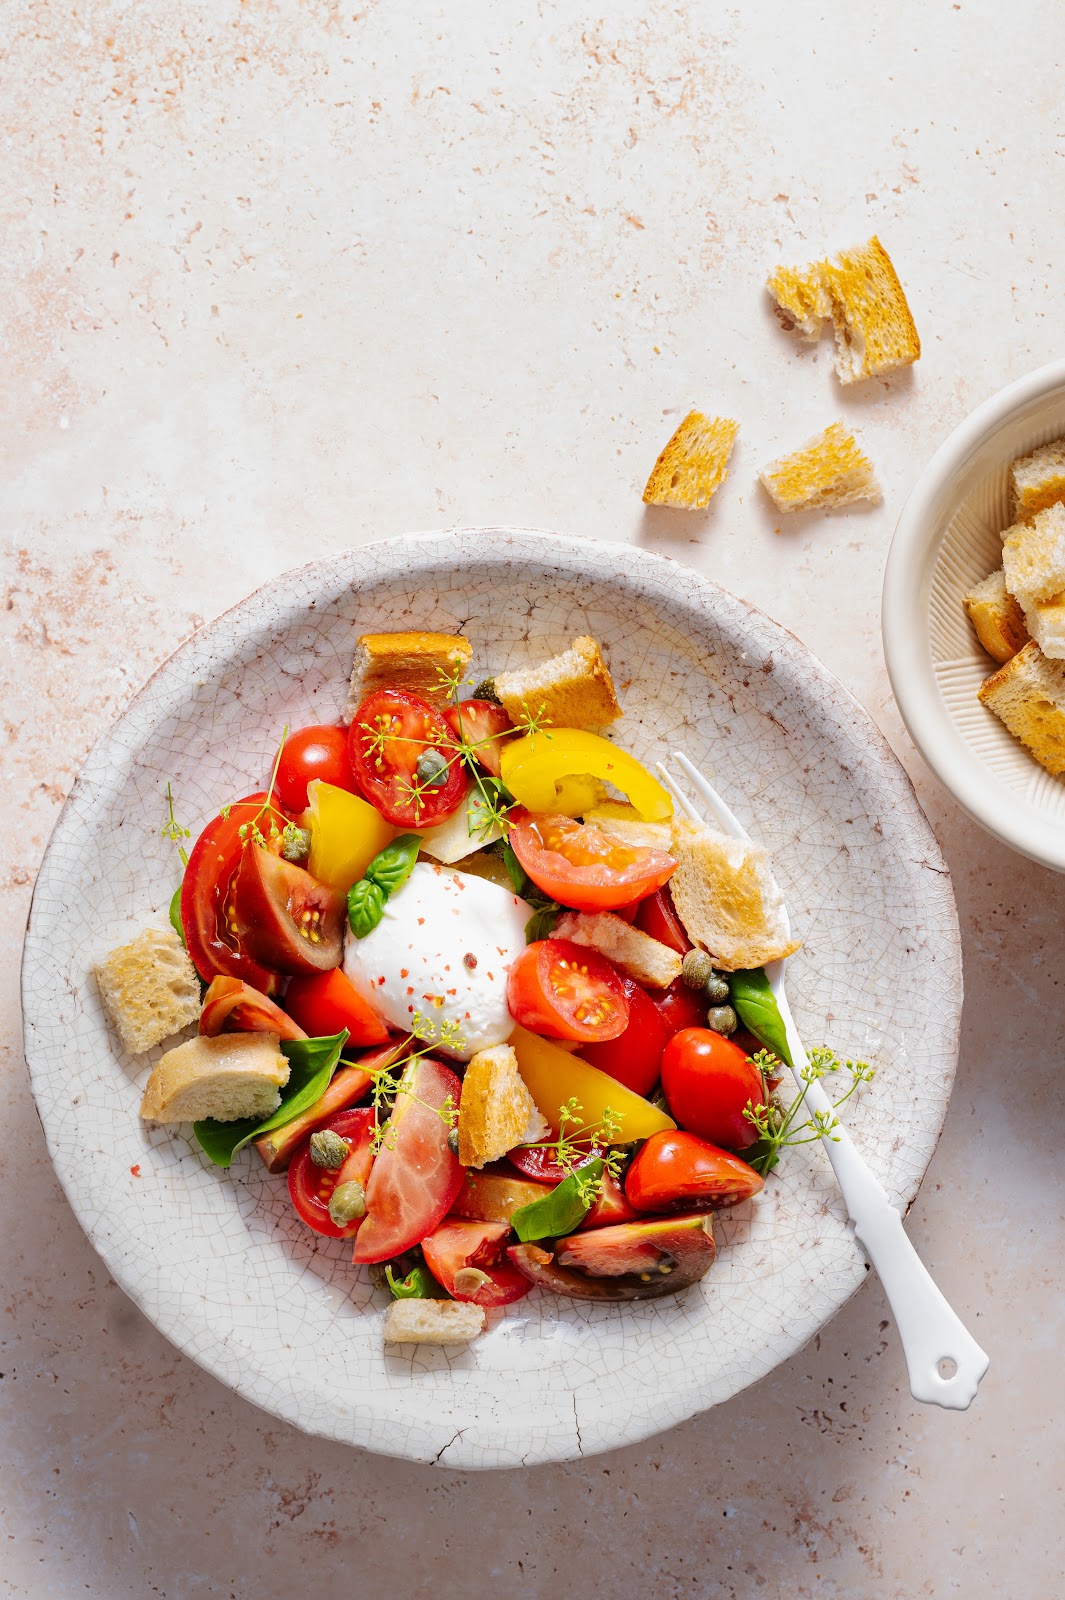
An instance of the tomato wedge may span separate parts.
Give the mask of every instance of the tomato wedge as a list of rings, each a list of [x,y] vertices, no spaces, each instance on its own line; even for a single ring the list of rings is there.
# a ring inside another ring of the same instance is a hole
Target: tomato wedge
[[[387,821],[406,828],[425,829],[453,814],[465,797],[468,785],[464,766],[453,742],[451,730],[441,713],[422,698],[405,690],[387,688],[374,691],[357,709],[349,731],[349,752],[354,776],[363,793]],[[431,783],[418,780],[416,769],[420,756],[433,749],[448,763],[443,782]]]
[[[500,776],[503,749],[507,741],[505,736],[517,732],[503,706],[487,701],[471,699],[444,710],[444,716],[455,737],[474,747],[473,753],[478,763],[493,776]]]
[[[279,974],[260,962],[241,941],[232,919],[232,885],[245,848],[239,829],[260,818],[268,796],[258,792],[230,806],[205,827],[189,857],[182,884],[180,910],[188,952],[200,976],[207,982],[219,975],[240,979],[267,995],[277,992],[280,984]],[[280,848],[280,833],[267,849]]]
[[[307,871],[252,843],[244,850],[234,883],[231,924],[246,951],[262,962],[289,974],[309,973],[338,967],[342,954],[342,932],[346,906],[343,895],[317,881]]]
[[[514,1019],[526,1029],[548,1037],[588,1042],[615,1038],[625,1030],[629,1019],[629,1006],[621,978],[609,961],[593,950],[566,939],[550,939],[533,942],[523,950],[509,968],[506,1002]]]
[[[738,1157],[690,1133],[673,1130],[652,1135],[640,1149],[630,1165],[625,1178],[625,1195],[631,1205],[639,1212],[667,1212],[677,1210],[715,1209],[742,1201],[758,1193],[765,1186],[762,1177]]]
[[[299,1040],[308,1038],[308,1033],[267,996],[241,980],[222,976],[213,979],[204,997],[199,1023],[200,1035],[214,1036],[228,1030],[271,1032],[286,1040]],[[322,1034],[340,1032],[338,1028],[320,1030]]]
[[[366,1194],[367,1214],[357,1240],[353,1259],[357,1262],[378,1262],[387,1260],[421,1242],[440,1225],[462,1187],[466,1172],[448,1146],[448,1123],[441,1113],[448,1098],[457,1109],[461,1092],[460,1080],[449,1068],[428,1056],[409,1063],[402,1077],[388,1128],[374,1164]]]
[[[673,858],[661,850],[627,845],[591,824],[582,824],[564,815],[535,815],[519,808],[511,812],[510,843],[526,873],[543,892],[564,905],[580,910],[614,909],[647,895],[667,881],[677,866]]]
[[[293,977],[286,991],[285,1004],[290,1016],[312,1037],[332,1036],[346,1027],[349,1035],[348,1045],[385,1044],[389,1038],[387,1028],[380,1018],[357,992],[344,972],[338,967],[329,971]]]
[[[686,954],[693,946],[675,909],[669,888],[664,886],[640,902],[635,915],[635,926],[682,955]]]
[[[438,1282],[455,1299],[469,1302],[488,1309],[516,1301],[528,1293],[533,1285],[506,1259],[506,1246],[511,1232],[509,1223],[447,1220],[422,1242],[422,1250],[427,1265]],[[459,1293],[454,1285],[457,1273],[465,1267],[475,1267],[488,1274],[488,1280],[473,1293]]]
[[[670,1036],[669,1025],[658,1006],[632,978],[619,974],[629,1007],[629,1019],[625,1030],[613,1039],[583,1046],[581,1052],[583,1059],[642,1096],[648,1096],[659,1078],[662,1055]]]
[[[341,1228],[329,1216],[329,1202],[335,1188],[342,1182],[357,1181],[366,1187],[373,1163],[372,1143],[376,1122],[374,1109],[368,1107],[342,1111],[323,1122],[319,1131],[331,1130],[350,1142],[349,1156],[338,1170],[317,1166],[310,1157],[310,1135],[292,1159],[288,1169],[288,1187],[291,1200],[300,1218],[315,1231],[329,1238],[350,1238],[356,1235],[364,1219],[356,1219]]]
[[[601,1191],[592,1206],[579,1226],[579,1232],[592,1229],[640,1220],[639,1216],[626,1197],[623,1188],[608,1171],[603,1171]]]

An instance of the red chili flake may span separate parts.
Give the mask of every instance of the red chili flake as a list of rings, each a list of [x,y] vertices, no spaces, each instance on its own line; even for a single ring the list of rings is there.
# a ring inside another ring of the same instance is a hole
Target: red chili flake
[[[425,919],[424,917],[420,917],[417,919],[419,925],[424,925]]]
[[[383,975],[376,979],[378,986],[383,986],[386,981],[386,977]]]
[[[490,981],[494,981],[494,975],[490,970],[487,975]]]
[[[414,987],[408,984],[406,991],[408,995],[413,995],[414,991]]]
[[[400,970],[400,975],[401,979],[406,979],[409,975],[409,969],[404,968]]]
[[[129,1169],[132,1176],[139,1178],[141,1177],[141,1169],[139,1164],[134,1164]]]
[[[463,963],[470,971],[475,970],[478,964],[476,955],[471,952],[467,952],[463,957]]]
[[[457,996],[457,988],[451,988],[446,991],[446,993],[451,996]]]

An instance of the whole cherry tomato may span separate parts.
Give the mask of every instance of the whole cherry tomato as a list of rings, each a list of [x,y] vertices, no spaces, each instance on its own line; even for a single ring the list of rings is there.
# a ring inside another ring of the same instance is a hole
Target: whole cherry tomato
[[[358,792],[348,753],[349,736],[347,727],[325,725],[311,725],[298,730],[287,737],[278,763],[275,787],[282,806],[294,814],[300,814],[308,804],[307,784],[314,779],[319,779],[336,787],[352,792]]]
[[[720,1034],[703,1027],[689,1027],[675,1034],[666,1046],[662,1058],[662,1086],[671,1112],[681,1128],[728,1149],[741,1150],[759,1137],[750,1120],[744,1114],[745,1108],[761,1109],[764,1099],[761,1075],[741,1048]]]

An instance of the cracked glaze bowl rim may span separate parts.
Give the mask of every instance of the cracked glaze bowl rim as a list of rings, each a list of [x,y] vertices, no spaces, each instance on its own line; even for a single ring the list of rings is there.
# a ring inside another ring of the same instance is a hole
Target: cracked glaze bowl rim
[[[896,1204],[910,1204],[939,1137],[955,1069],[961,999],[960,943],[949,875],[905,772],[863,707],[791,633],[704,576],[632,546],[525,529],[484,528],[406,535],[329,556],[277,577],[192,636],[159,668],[89,754],[56,826],[37,878],[22,965],[26,1055],[50,1154],[76,1215],[115,1279],[170,1341],[239,1394],[306,1431],[386,1454],[467,1469],[562,1461],[635,1442],[727,1399],[802,1347],[844,1304],[867,1273],[821,1151],[797,1151],[757,1204],[718,1219],[723,1248],[708,1277],[685,1295],[625,1308],[563,1304],[534,1291],[467,1351],[382,1350],[380,1296],[298,1230],[278,1181],[246,1161],[227,1175],[207,1166],[180,1130],[143,1130],[134,1091],[154,1057],[125,1059],[110,1032],[88,973],[93,961],[144,924],[149,905],[161,923],[176,878],[154,814],[163,781],[174,774],[186,799],[198,791],[197,750],[212,760],[192,823],[195,831],[276,739],[276,693],[305,720],[333,720],[355,636],[375,625],[452,629],[464,621],[481,653],[493,640],[532,660],[584,631],[604,639],[629,706],[620,741],[648,759],[678,745],[709,766],[741,816],[768,845],[807,946],[791,967],[798,1019],[811,1041],[834,1019],[834,1044],[887,1065],[847,1112],[848,1125]]]

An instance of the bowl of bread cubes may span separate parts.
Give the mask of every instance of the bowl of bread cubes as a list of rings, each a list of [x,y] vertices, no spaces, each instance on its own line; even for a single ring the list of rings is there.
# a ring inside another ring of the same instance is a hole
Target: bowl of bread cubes
[[[893,538],[886,571],[882,613],[885,654],[894,693],[911,736],[929,765],[967,813],[1007,844],[1043,865],[1065,872],[1065,360],[1030,374],[992,397],[968,417],[935,455],[910,496]]]

